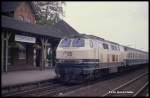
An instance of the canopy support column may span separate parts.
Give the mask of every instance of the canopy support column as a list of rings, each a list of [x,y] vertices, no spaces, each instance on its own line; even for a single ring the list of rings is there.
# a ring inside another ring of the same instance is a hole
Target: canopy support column
[[[1,35],[2,44],[1,45],[2,47],[1,50],[2,48],[1,53],[1,72],[5,71],[4,70],[4,32],[2,32]]]
[[[2,72],[7,72],[8,70],[8,50],[9,46],[8,48],[9,40],[9,39],[11,35],[11,33],[5,32],[6,33],[2,33],[2,64],[1,62],[2,66],[1,64],[2,68]],[[4,52],[4,50],[5,50],[5,51]]]
[[[47,50],[46,52],[47,48],[47,45],[48,39],[44,38],[46,39],[42,38],[41,37],[42,49],[42,58],[41,67],[42,69],[46,67],[47,60],[46,55],[47,57]]]

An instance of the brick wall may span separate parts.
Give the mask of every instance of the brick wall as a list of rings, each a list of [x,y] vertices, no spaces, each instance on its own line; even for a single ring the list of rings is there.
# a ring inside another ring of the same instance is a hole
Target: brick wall
[[[36,22],[35,17],[30,6],[27,2],[22,2],[16,9],[14,13],[14,16],[15,18],[20,20],[20,17],[22,17],[22,20],[30,23],[35,24]]]

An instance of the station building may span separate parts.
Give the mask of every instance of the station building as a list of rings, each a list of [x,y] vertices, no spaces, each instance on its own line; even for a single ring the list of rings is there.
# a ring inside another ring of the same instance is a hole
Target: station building
[[[56,49],[59,42],[61,38],[76,35],[80,34],[63,20],[61,20],[57,23],[55,25],[51,26],[40,25],[36,24],[36,16],[33,4],[31,2],[21,1],[12,2],[8,1],[4,1],[0,4],[2,4],[1,24],[2,28],[1,35],[1,72],[24,70],[43,69],[55,66],[55,59]],[[50,63],[47,59],[48,50],[51,50],[52,55]]]

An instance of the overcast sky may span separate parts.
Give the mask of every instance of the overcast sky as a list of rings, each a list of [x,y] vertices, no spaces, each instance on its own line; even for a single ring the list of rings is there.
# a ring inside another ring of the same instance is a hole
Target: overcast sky
[[[98,36],[111,41],[116,42],[120,44],[146,51],[148,51],[148,2],[84,2],[78,1],[80,2],[66,2],[66,5],[64,6],[65,16],[63,19],[76,30],[80,33],[88,34]]]

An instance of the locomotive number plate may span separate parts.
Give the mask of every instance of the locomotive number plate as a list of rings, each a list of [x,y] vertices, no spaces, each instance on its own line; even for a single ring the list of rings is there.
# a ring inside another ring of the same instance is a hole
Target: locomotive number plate
[[[72,52],[67,52],[69,51],[63,53],[67,56],[72,56]]]

